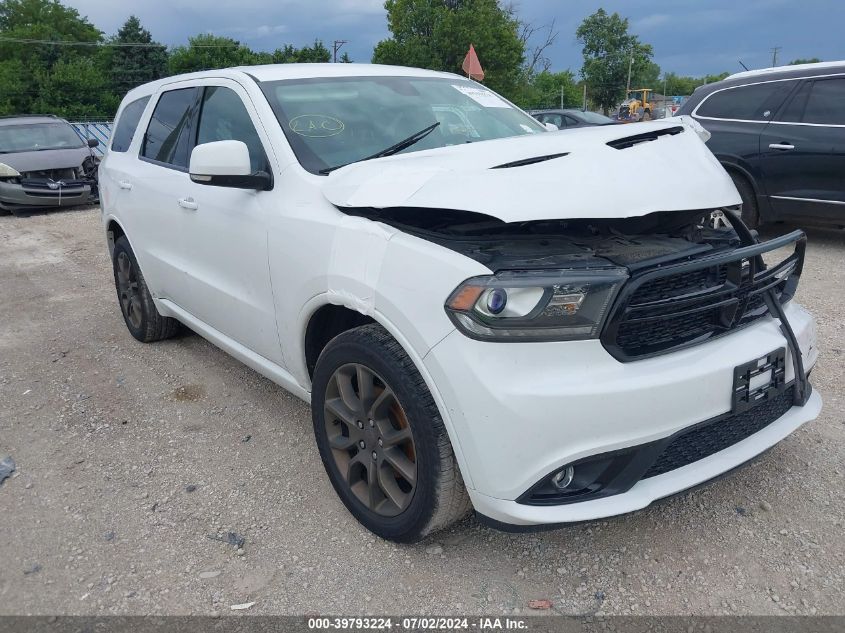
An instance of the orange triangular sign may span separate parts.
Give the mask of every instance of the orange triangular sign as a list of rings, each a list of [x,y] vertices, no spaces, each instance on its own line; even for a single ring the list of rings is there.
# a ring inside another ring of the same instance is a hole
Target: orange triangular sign
[[[468,77],[477,81],[483,81],[484,77],[484,72],[472,43],[462,65],[462,70],[466,73]]]

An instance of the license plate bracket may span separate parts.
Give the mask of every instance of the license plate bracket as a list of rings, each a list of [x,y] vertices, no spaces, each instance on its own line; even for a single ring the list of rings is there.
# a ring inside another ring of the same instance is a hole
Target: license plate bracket
[[[785,367],[786,353],[785,348],[780,348],[762,357],[735,367],[734,372],[732,403],[732,412],[737,413],[745,411],[760,403],[770,399],[786,389],[785,374]]]

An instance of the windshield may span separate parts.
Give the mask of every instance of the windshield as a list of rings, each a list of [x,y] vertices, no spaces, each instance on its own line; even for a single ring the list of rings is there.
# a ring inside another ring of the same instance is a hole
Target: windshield
[[[612,119],[601,114],[596,113],[587,111],[580,111],[579,115],[585,122],[599,125],[604,124],[615,123]]]
[[[58,122],[54,123],[40,123],[16,125],[6,125],[0,126],[0,153],[24,152],[57,149],[80,148],[84,146],[81,139],[76,133],[71,126],[65,123]]]
[[[438,122],[438,126],[420,140],[401,152],[406,153],[458,144],[545,132],[545,128],[535,120],[480,84],[459,78],[399,77],[345,77],[262,82],[261,86],[276,115],[285,134],[302,166],[313,174],[373,156]]]

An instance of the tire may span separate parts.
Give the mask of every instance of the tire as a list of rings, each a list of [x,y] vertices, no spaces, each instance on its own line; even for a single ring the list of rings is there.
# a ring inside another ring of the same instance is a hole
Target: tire
[[[760,226],[759,212],[756,199],[753,188],[745,176],[739,174],[732,170],[728,171],[739,193],[742,200],[741,207],[741,218],[748,228],[755,229]]]
[[[162,316],[158,313],[136,258],[126,238],[122,235],[115,243],[113,255],[113,270],[118,300],[125,323],[132,336],[139,341],[147,343],[170,338],[179,331],[179,322],[172,318]]]
[[[318,359],[313,381],[312,416],[316,440],[328,477],[344,505],[363,526],[384,539],[400,542],[414,542],[459,520],[470,511],[471,506],[452,447],[438,410],[426,385],[414,364],[399,344],[379,325],[369,324],[342,333],[329,342]],[[413,484],[401,474],[414,472]],[[402,444],[395,443],[400,436],[405,438]],[[358,386],[362,384],[369,385],[363,392]]]

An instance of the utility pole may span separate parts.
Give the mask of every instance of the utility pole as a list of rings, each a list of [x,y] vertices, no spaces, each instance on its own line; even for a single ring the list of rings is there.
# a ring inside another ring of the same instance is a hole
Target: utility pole
[[[583,111],[586,112],[587,110],[587,88],[586,81],[583,86]]]
[[[344,44],[349,42],[346,40],[334,40],[333,45],[333,62],[337,64],[337,54]]]
[[[778,66],[777,65],[777,56],[779,51],[782,47],[778,46],[771,48],[772,56],[772,67]]]
[[[564,107],[564,87],[565,86],[561,85],[560,104],[561,104],[560,107],[562,110]]]
[[[633,55],[631,55],[629,62],[629,66],[627,82],[626,91],[626,99],[630,91],[631,79],[633,60]]]

